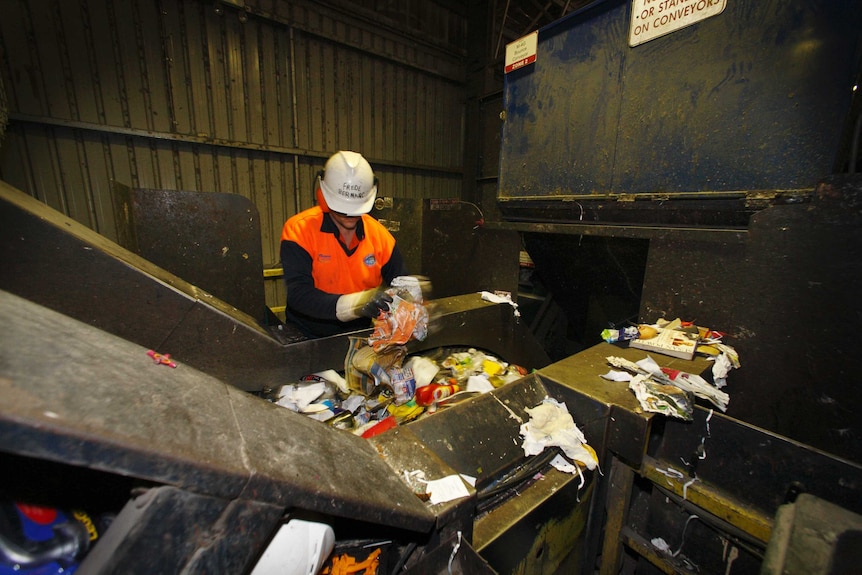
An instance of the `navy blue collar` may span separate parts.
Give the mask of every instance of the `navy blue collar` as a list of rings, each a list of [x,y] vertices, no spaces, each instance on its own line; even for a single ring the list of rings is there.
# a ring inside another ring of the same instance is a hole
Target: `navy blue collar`
[[[340,232],[334,221],[331,217],[329,212],[324,212],[320,231],[333,234],[342,246],[346,253],[351,254],[355,250],[349,250],[347,245],[345,246],[340,237]],[[365,238],[364,229],[364,220],[360,217],[355,230],[356,238],[359,243]]]

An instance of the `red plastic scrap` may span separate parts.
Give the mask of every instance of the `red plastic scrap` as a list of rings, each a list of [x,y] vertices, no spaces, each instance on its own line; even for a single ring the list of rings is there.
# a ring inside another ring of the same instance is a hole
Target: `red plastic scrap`
[[[367,439],[375,436],[397,426],[396,418],[393,416],[389,416],[379,421],[379,422],[362,433],[362,437]]]
[[[176,368],[177,364],[172,360],[170,354],[160,354],[152,350],[148,350],[147,355],[154,359],[154,363],[159,364],[166,365],[172,368]]]

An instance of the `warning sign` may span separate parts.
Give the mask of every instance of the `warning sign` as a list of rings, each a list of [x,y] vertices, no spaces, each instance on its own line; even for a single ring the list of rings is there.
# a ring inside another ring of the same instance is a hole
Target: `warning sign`
[[[632,47],[685,27],[721,13],[725,8],[727,0],[632,0],[632,10],[629,43]]]
[[[538,37],[538,31],[534,32],[515,41],[507,44],[505,58],[505,74],[524,66],[535,62],[536,60]]]

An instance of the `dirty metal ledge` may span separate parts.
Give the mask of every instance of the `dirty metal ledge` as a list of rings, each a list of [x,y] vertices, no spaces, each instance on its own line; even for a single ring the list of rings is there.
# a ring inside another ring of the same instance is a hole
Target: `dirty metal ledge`
[[[575,223],[506,222],[485,222],[485,228],[493,230],[500,230],[533,233],[539,233],[644,239],[690,240],[709,242],[725,242],[743,244],[747,241],[748,230],[741,228],[714,228],[611,224]]]

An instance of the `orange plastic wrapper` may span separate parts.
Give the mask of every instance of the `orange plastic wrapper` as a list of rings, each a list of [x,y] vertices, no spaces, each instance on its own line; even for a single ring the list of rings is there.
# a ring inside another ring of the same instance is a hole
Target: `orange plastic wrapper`
[[[369,343],[377,353],[391,345],[403,345],[412,339],[419,323],[423,321],[427,324],[427,312],[423,305],[409,302],[397,296],[394,296],[388,313],[382,312],[374,322],[374,329],[372,334],[369,338]]]

